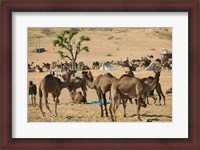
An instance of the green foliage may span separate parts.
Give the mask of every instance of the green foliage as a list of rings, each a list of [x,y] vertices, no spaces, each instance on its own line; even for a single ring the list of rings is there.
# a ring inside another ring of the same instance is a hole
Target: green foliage
[[[82,41],[90,41],[90,38],[86,36],[81,36],[80,39]]]
[[[64,55],[64,52],[59,50],[58,52],[62,60],[65,56]]]
[[[83,50],[87,52],[89,52],[89,47],[86,46],[81,49],[82,50]]]
[[[69,30],[64,30],[63,32],[56,36],[57,37],[53,40],[53,44],[55,47],[57,46],[61,48],[61,49],[63,48],[70,52],[71,56],[71,59],[67,54],[67,58],[69,58],[71,60],[76,61],[77,57],[77,55],[81,52],[79,51],[84,51],[89,52],[89,47],[87,46],[81,47],[82,42],[86,41],[90,41],[90,38],[88,36],[84,36],[84,35],[79,37],[79,41],[76,43],[75,44],[74,40],[72,40],[75,36],[76,35],[77,35],[79,31],[78,29],[73,29]],[[64,57],[64,52],[60,51],[58,51],[59,54],[62,60],[65,56]]]

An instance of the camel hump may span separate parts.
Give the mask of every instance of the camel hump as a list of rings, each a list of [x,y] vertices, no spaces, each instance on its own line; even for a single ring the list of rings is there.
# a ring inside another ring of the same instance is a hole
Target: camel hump
[[[128,74],[123,74],[119,79],[119,80],[125,77],[134,77]]]
[[[103,76],[111,77],[115,77],[110,73],[107,73]]]

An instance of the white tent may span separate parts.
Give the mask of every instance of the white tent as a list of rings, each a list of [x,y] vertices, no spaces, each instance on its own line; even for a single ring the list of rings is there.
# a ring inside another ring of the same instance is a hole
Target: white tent
[[[107,61],[105,64],[104,62],[99,70],[114,70],[113,66],[109,63]]]
[[[160,69],[155,63],[151,62],[149,66],[144,69],[145,70],[151,70],[156,71],[160,71]]]

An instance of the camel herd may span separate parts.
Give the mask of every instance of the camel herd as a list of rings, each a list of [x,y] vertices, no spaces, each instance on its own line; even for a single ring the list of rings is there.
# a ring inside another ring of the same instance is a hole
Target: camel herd
[[[154,94],[155,89],[157,93],[159,98],[157,105],[161,105],[162,98],[164,106],[166,105],[165,99],[159,79],[160,77],[161,69],[158,71],[154,70],[154,77],[150,76],[145,78],[141,78],[136,77],[130,68],[131,65],[143,67],[147,66],[151,63],[152,55],[148,55],[147,57],[142,57],[141,60],[136,59],[129,61],[128,57],[125,61],[119,61],[116,63],[120,66],[129,68],[129,70],[122,74],[120,78],[117,78],[110,73],[99,75],[94,79],[91,71],[89,67],[82,62],[78,63],[76,67],[82,70],[81,73],[82,77],[72,77],[77,72],[71,70],[72,65],[66,61],[59,64],[58,61],[54,61],[50,64],[51,63],[43,63],[43,66],[41,67],[37,65],[33,67],[34,62],[28,65],[28,71],[31,72],[37,68],[38,72],[43,71],[44,67],[47,71],[51,72],[43,78],[40,83],[39,88],[39,107],[44,117],[45,115],[42,106],[42,97],[45,101],[45,105],[47,109],[53,116],[57,116],[57,108],[59,101],[59,97],[62,89],[67,88],[70,96],[74,103],[87,103],[87,88],[94,89],[99,100],[100,106],[100,116],[103,117],[104,115],[109,118],[109,112],[112,121],[117,121],[116,116],[116,112],[118,108],[121,103],[123,104],[124,112],[124,117],[126,117],[126,104],[128,100],[132,103],[132,99],[134,99],[137,106],[137,116],[138,120],[141,120],[140,115],[140,111],[141,107],[147,107],[147,104],[149,104],[148,98],[150,97],[154,99],[154,103],[156,104],[157,98]],[[164,66],[171,70],[171,64],[170,60],[165,58],[165,60],[158,59],[154,60],[157,61],[161,68],[165,69]],[[52,96],[55,104],[54,112],[51,111],[48,100],[49,92]],[[100,63],[96,60],[91,67],[93,69],[100,69]],[[107,103],[106,103],[109,98],[110,102],[110,107],[108,112]],[[166,94],[173,92],[171,87],[170,89],[166,91]],[[59,74],[56,73],[55,68],[59,68],[60,72]],[[83,92],[75,92],[80,88]],[[106,93],[109,93],[109,97],[106,98]],[[111,64],[116,62],[110,61]]]
[[[29,64],[28,62],[28,71],[31,72],[41,72],[53,70],[67,71],[68,69],[72,69],[72,63],[70,62],[64,61],[66,62],[60,62],[58,59],[57,61],[53,61],[50,65],[50,63],[45,63],[43,62],[41,67],[39,64],[32,62]],[[127,59],[123,61],[122,62],[122,58],[120,61],[113,61],[113,60],[105,62],[107,63],[107,62],[113,65],[118,65],[118,66],[131,68],[133,66],[136,68],[140,67],[139,68],[143,69],[147,67],[151,64],[153,57],[154,59],[153,55],[148,55],[144,57],[141,57],[141,59],[135,59],[129,60],[128,56]],[[171,58],[168,58],[164,57],[166,58],[159,58],[155,59],[156,65],[162,69],[162,70],[166,70],[171,71],[172,69],[172,62]],[[93,69],[97,70],[102,66],[103,62],[96,61],[92,62],[92,66],[90,68],[88,65],[81,61],[81,62],[76,63],[76,70],[88,70]]]
[[[166,105],[165,101],[165,97],[162,91],[161,85],[159,82],[160,72],[155,72],[155,77],[142,78],[142,79],[135,77],[132,71],[128,71],[119,78],[114,77],[111,73],[105,73],[107,74],[97,76],[94,81],[89,75],[91,75],[91,71],[82,71],[82,78],[76,77],[72,79],[71,77],[76,71],[69,70],[62,73],[63,80],[57,77],[53,74],[49,74],[44,77],[41,82],[39,86],[39,107],[44,117],[45,115],[42,106],[42,99],[44,96],[45,104],[47,109],[53,116],[57,116],[57,108],[59,101],[59,97],[62,89],[65,88],[69,89],[70,96],[75,103],[87,103],[87,87],[95,90],[100,102],[100,107],[101,117],[105,116],[108,117],[110,112],[110,116],[113,121],[117,121],[116,116],[116,112],[121,102],[123,104],[124,112],[124,117],[126,117],[126,104],[129,99],[132,103],[132,98],[134,98],[137,105],[137,116],[140,121],[140,111],[141,107],[147,107],[148,101],[148,97],[154,97],[153,92],[155,88],[159,96],[159,102],[161,105],[161,95],[163,99],[164,105]],[[49,106],[48,97],[48,93],[51,93],[55,104],[54,112],[52,112]],[[109,114],[107,109],[107,105],[106,101],[109,99],[110,100]],[[77,88],[81,88],[83,92],[76,92]],[[109,93],[109,97],[107,100],[106,93]],[[154,99],[156,103],[156,98],[154,98]]]

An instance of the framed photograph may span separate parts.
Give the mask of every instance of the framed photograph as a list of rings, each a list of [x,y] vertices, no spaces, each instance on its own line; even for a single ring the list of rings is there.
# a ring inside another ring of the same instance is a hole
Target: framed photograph
[[[175,0],[171,1],[159,0],[145,0],[115,1],[109,0],[105,1],[75,0],[58,1],[44,0],[39,1],[35,0],[26,1],[22,0],[9,0],[1,2],[2,10],[2,26],[1,75],[1,135],[1,149],[19,149],[23,148],[30,149],[92,149],[96,148],[101,149],[189,149],[196,150],[200,148],[199,139],[199,79],[199,42],[199,0]]]

